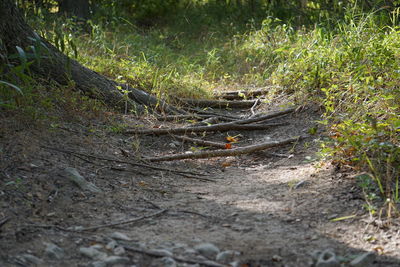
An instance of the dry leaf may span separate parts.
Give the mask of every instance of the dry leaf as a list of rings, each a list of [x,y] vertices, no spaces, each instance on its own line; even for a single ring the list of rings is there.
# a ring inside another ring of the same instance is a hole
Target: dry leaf
[[[234,142],[232,143],[238,142],[238,138],[230,136],[227,136],[226,139],[228,142]]]
[[[380,255],[384,254],[384,248],[380,246],[373,248],[374,252],[375,251]]]
[[[232,163],[230,162],[224,162],[220,165],[222,165],[222,167],[228,167],[232,165]]]
[[[145,187],[143,186],[148,186],[148,184],[146,182],[142,181],[141,181],[137,184],[140,186]]]
[[[225,149],[231,149],[232,148],[232,144],[230,143],[226,143],[225,145]]]

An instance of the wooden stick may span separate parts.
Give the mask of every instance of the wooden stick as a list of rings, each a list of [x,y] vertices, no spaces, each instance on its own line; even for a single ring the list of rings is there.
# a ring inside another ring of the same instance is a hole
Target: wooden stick
[[[175,134],[182,134],[198,132],[222,131],[237,130],[259,130],[268,129],[274,127],[286,125],[287,123],[262,124],[247,124],[241,125],[243,124],[223,123],[218,124],[203,126],[188,127],[172,128],[158,128],[154,129],[136,130],[128,130],[124,132],[127,134],[152,134],[156,135]]]
[[[295,142],[304,137],[295,137],[279,141],[275,141],[269,142],[232,149],[219,150],[209,151],[204,151],[196,152],[188,154],[177,154],[155,157],[147,158],[147,160],[152,162],[167,161],[187,159],[193,159],[206,158],[219,157],[234,156],[251,153],[275,147],[281,146]]]
[[[197,139],[184,136],[172,135],[171,135],[173,138],[178,139],[184,141],[186,141],[197,144],[202,145],[208,146],[215,147],[223,149],[225,148],[225,144],[223,143],[214,142],[202,140],[201,139]]]
[[[245,98],[250,98],[258,96],[265,95],[267,92],[268,94],[268,89],[259,89],[255,90],[246,90],[232,91],[222,92],[214,96],[228,100],[237,100]]]
[[[181,120],[198,119],[207,119],[211,117],[213,117],[213,115],[199,114],[188,114],[186,115],[175,115],[157,116],[156,119],[162,121],[176,121]]]
[[[135,218],[119,222],[112,223],[101,225],[83,228],[75,231],[81,232],[82,231],[91,231],[103,228],[105,228],[117,226],[131,223],[135,222],[152,217],[160,215],[168,210],[163,209],[161,210],[160,210],[151,214],[145,215]]]
[[[254,100],[238,100],[234,101],[220,100],[199,99],[192,99],[182,98],[178,100],[182,102],[184,102],[183,103],[199,107],[221,108],[228,108],[226,107],[233,108],[249,108],[253,106],[255,102]]]
[[[226,266],[210,260],[202,260],[188,259],[176,256],[172,256],[173,259],[180,262],[185,262],[191,264],[198,264],[202,266],[217,267],[224,267]],[[123,247],[127,250],[130,251],[138,253],[144,254],[155,257],[165,257],[165,254],[155,251],[142,249],[124,245]]]

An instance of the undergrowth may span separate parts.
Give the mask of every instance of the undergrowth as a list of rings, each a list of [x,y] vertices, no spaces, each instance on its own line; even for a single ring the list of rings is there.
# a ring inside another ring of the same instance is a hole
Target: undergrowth
[[[379,9],[366,14],[356,7],[343,7],[338,17],[324,11],[311,13],[303,19],[294,16],[280,15],[281,10],[268,8],[257,14],[250,12],[247,17],[237,10],[228,11],[194,1],[199,7],[182,9],[174,15],[164,15],[153,25],[147,25],[150,21],[140,20],[150,16],[136,12],[132,17],[119,14],[110,3],[110,15],[106,15],[106,7],[98,12],[98,16],[82,25],[71,19],[47,19],[53,15],[31,17],[31,23],[39,32],[63,51],[94,70],[121,82],[125,82],[171,101],[180,97],[211,97],[214,89],[249,88],[272,86],[271,93],[287,93],[297,104],[318,103],[325,109],[323,124],[327,126],[329,137],[323,144],[323,152],[337,163],[349,166],[365,174],[391,208],[387,211],[390,215],[399,199],[400,153],[400,67],[400,28],[398,24],[399,9]],[[220,16],[229,12],[230,16]]]

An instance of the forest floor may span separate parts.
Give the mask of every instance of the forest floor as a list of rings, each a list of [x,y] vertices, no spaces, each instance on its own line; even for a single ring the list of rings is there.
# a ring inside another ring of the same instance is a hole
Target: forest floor
[[[366,203],[353,171],[339,168],[318,158],[318,140],[322,138],[323,130],[311,135],[309,129],[315,127],[320,119],[317,108],[304,107],[295,112],[272,120],[288,124],[268,130],[229,132],[229,136],[240,134],[238,146],[303,135],[308,137],[294,144],[239,156],[166,162],[140,165],[139,156],[154,156],[194,150],[194,145],[175,140],[170,136],[135,136],[123,134],[122,130],[104,120],[54,123],[50,128],[36,126],[30,127],[11,118],[2,118],[0,122],[0,266],[313,266],[347,266],[360,255],[367,257],[358,265],[353,261],[351,266],[400,266],[400,230],[394,221],[389,228],[376,217],[371,217],[363,207]],[[157,121],[151,117],[136,118],[129,115],[114,117],[121,125],[138,126],[149,128],[178,124]],[[81,189],[66,178],[65,171],[67,167],[76,169],[83,177],[97,186],[102,192],[92,193]],[[228,133],[207,134],[207,139],[223,142]],[[259,112],[279,109],[279,105],[269,106],[264,103]],[[332,259],[336,265],[329,265]],[[119,225],[108,225],[123,222]]]

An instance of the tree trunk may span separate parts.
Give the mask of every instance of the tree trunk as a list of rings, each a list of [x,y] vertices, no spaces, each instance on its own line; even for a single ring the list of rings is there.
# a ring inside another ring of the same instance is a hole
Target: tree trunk
[[[133,110],[137,112],[141,112],[145,110],[144,105],[164,111],[168,113],[183,113],[178,110],[150,95],[143,91],[131,87],[127,85],[121,85],[83,66],[76,61],[64,55],[51,44],[44,39],[38,36],[30,26],[26,23],[17,7],[15,5],[12,0],[0,0],[0,47],[0,51],[4,51],[4,56],[8,56],[17,54],[16,46],[18,46],[31,53],[28,48],[34,46],[37,54],[40,54],[40,60],[29,66],[31,72],[43,78],[54,80],[60,84],[65,85],[74,82],[76,89],[81,91],[90,96],[100,100],[112,107],[121,110]],[[127,97],[121,92],[121,88],[129,92]],[[20,62],[13,62],[18,64]]]

